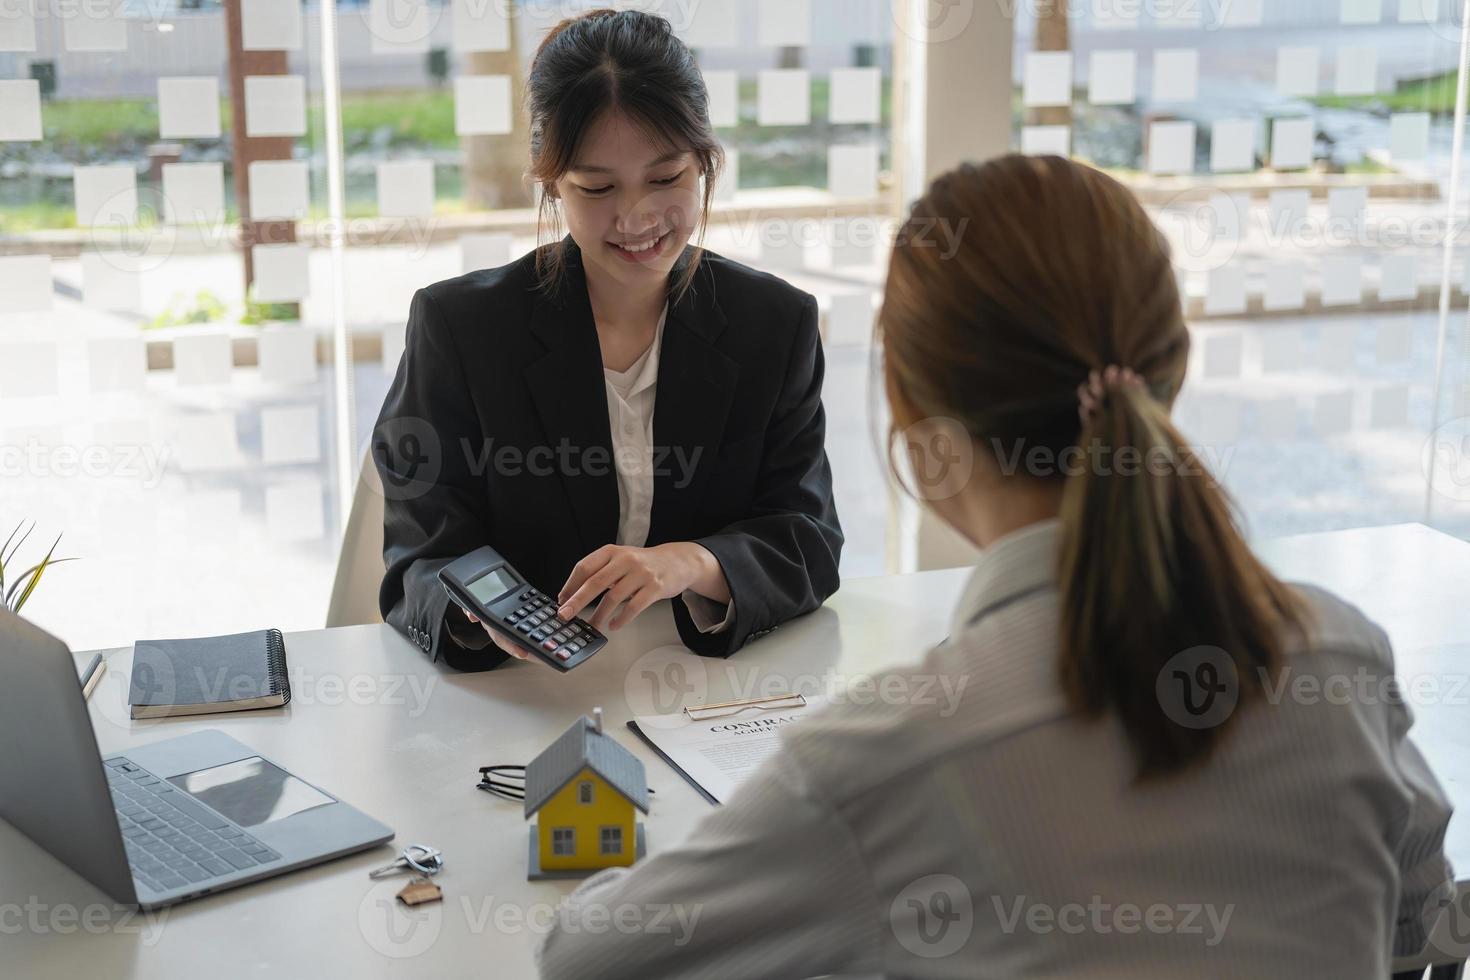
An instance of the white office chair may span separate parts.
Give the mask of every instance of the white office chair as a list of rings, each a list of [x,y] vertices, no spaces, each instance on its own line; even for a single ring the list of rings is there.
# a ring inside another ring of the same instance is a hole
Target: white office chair
[[[378,606],[378,593],[385,571],[383,552],[384,496],[380,478],[369,452],[365,454],[352,502],[340,551],[326,622],[327,628],[383,622]]]

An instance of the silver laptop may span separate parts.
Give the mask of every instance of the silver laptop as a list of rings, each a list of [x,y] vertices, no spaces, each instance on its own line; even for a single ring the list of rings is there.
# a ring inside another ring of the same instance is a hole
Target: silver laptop
[[[62,642],[0,608],[0,816],[119,902],[154,909],[363,850],[392,839],[392,829],[292,774],[221,731],[207,730],[149,744],[101,759],[73,657]]]

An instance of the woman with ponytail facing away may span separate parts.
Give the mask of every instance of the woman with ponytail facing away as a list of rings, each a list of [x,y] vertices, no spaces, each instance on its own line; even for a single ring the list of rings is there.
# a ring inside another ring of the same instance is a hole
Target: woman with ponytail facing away
[[[1222,488],[1169,417],[1186,375],[1189,341],[1166,243],[1130,192],[1100,172],[1059,158],[1010,156],[944,174],[919,201],[897,236],[878,331],[893,422],[889,442],[925,477],[960,456],[959,478],[923,483],[922,502],[982,550],[953,614],[949,636],[918,663],[879,674],[872,689],[920,691],[920,677],[963,697],[836,705],[790,729],[782,750],[680,846],[590,880],[576,893],[540,952],[543,977],[801,977],[819,975],[1142,978],[1386,977],[1393,956],[1418,953],[1454,884],[1441,849],[1450,806],[1411,740],[1402,698],[1294,698],[1305,675],[1327,690],[1335,678],[1391,678],[1393,656],[1382,630],[1330,593],[1277,581],[1247,547]],[[592,933],[578,926],[625,904],[700,910],[690,934]],[[936,431],[952,436],[943,461],[931,455]]]

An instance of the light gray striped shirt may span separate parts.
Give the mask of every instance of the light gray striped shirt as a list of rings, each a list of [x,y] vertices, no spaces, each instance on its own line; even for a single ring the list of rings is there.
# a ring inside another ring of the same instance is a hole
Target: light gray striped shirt
[[[1425,944],[1424,911],[1446,900],[1453,883],[1441,848],[1450,805],[1408,735],[1410,712],[1379,680],[1392,679],[1392,655],[1384,633],[1352,607],[1319,589],[1301,588],[1318,622],[1312,643],[1288,657],[1288,685],[1247,703],[1210,762],[1167,780],[1137,785],[1129,743],[1115,720],[1083,721],[1069,711],[1058,682],[1058,596],[1055,588],[1058,524],[1049,520],[1004,537],[985,551],[966,585],[949,637],[918,664],[877,675],[875,690],[913,691],[906,703],[835,704],[788,732],[783,749],[684,842],[635,866],[599,873],[572,895],[537,956],[545,978],[802,977],[828,974],[942,977],[1249,978],[1280,976],[1383,980],[1393,953],[1415,953]],[[959,700],[917,696],[924,678],[968,681]]]

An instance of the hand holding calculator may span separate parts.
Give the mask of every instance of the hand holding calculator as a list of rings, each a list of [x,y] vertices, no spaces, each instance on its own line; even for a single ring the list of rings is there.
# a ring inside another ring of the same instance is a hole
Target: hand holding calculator
[[[470,615],[509,638],[518,646],[564,673],[585,661],[606,644],[606,637],[581,618],[564,621],[556,614],[557,602],[530,585],[494,548],[485,545],[442,568],[438,576],[449,597]]]

